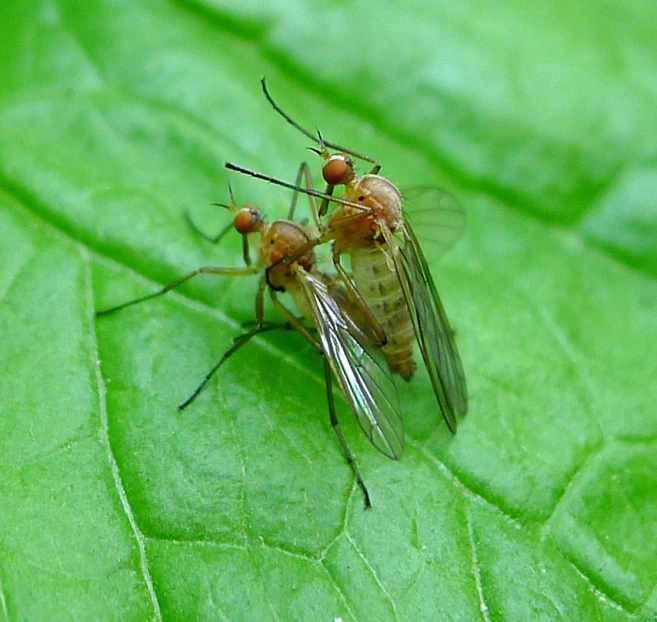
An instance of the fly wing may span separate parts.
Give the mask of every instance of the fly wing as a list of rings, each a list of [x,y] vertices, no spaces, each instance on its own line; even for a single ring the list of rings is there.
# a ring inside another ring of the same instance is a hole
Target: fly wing
[[[385,455],[393,459],[399,459],[403,453],[404,443],[403,421],[396,386],[380,349],[368,340],[329,294],[326,284],[308,272],[299,271],[297,275],[308,304],[313,322],[317,329],[322,347],[344,396],[361,427],[372,444]]]
[[[421,237],[425,250],[432,261],[437,260],[450,249],[463,233],[465,227],[466,215],[460,203],[453,195],[437,187],[416,187],[402,190],[404,214],[406,221],[410,221],[415,229],[421,233]]]
[[[383,233],[390,249],[389,254],[393,260],[411,316],[417,340],[438,401],[444,418],[451,431],[455,433],[457,426],[457,415],[464,415],[467,411],[467,392],[464,371],[451,328],[421,248],[409,223],[404,222],[403,244],[387,229],[383,227]]]

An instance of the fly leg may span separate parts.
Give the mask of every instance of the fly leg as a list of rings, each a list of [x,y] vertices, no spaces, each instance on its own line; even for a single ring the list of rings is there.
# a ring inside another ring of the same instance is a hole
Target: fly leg
[[[231,346],[205,376],[201,382],[188,398],[178,406],[178,410],[181,411],[188,407],[196,398],[223,364],[228,359],[255,336],[260,333],[270,329],[270,327],[264,325],[264,306],[263,302],[264,292],[266,285],[264,278],[261,279],[256,299],[256,322],[254,328],[250,331],[236,338]]]
[[[274,303],[284,316],[288,322],[298,329],[310,344],[321,353],[324,362],[325,380],[327,392],[327,398],[331,424],[339,440],[347,461],[350,466],[365,497],[365,508],[371,508],[371,503],[369,493],[352,454],[341,431],[335,410],[334,400],[332,386],[331,370],[329,362],[325,355],[321,346],[313,336],[308,331],[306,327],[302,324],[290,312],[278,299],[274,290],[270,290],[271,296]]]
[[[262,327],[261,332],[276,330],[296,330],[296,328],[287,322],[280,322],[266,321]],[[254,326],[258,323],[254,320],[249,320],[242,323],[241,327],[246,329],[250,327]],[[234,341],[236,341],[242,336],[234,338]],[[296,319],[300,321],[304,320],[301,317]]]
[[[298,170],[296,179],[294,184],[295,188],[288,215],[288,220],[294,220],[294,214],[299,193],[304,191],[301,185],[302,177],[305,182],[305,189],[314,189],[310,167],[306,162],[302,162]],[[307,195],[309,200],[312,217],[316,228],[321,231],[323,227],[320,219],[315,197],[312,195]]]
[[[198,227],[191,217],[190,213],[186,210],[183,214],[188,225],[192,230],[197,235],[213,244],[216,244],[223,239],[226,234],[234,228],[234,225],[232,221],[228,224],[217,234],[213,236],[207,234]],[[216,206],[220,204],[212,204]]]
[[[189,211],[185,211],[184,215],[187,223],[192,230],[199,236],[213,244],[218,244],[225,236],[229,232],[234,229],[234,221],[228,224],[216,234],[212,236],[207,234],[200,229],[198,227],[192,219]],[[212,205],[224,208],[234,213],[239,212],[239,207],[237,204],[230,184],[228,184],[230,199],[230,204],[214,203]],[[248,235],[242,235],[242,255],[246,266],[251,266],[251,256],[250,258]]]
[[[229,357],[236,352],[256,335],[269,329],[266,327],[256,325],[252,330],[236,338],[231,348],[223,354],[219,361],[209,371],[198,386],[188,398],[178,406],[178,410],[181,411],[188,407],[196,398],[205,387],[212,377]]]
[[[153,293],[121,304],[107,309],[96,312],[96,317],[104,316],[137,304],[163,295],[187,281],[201,274],[211,274],[229,276],[249,276],[257,273],[257,270],[249,267],[243,268],[200,267],[168,284],[161,289]]]
[[[291,313],[284,304],[280,302],[274,289],[270,289],[270,295],[273,303],[285,318],[286,322],[300,333],[313,348],[323,355],[323,349],[319,343],[302,322],[302,321]]]
[[[332,386],[331,369],[327,358],[323,357],[324,363],[325,381],[327,392],[327,397],[331,424],[339,440],[348,463],[349,464],[364,495],[366,508],[372,508],[369,493],[356,462],[351,452],[341,431],[335,409]]]

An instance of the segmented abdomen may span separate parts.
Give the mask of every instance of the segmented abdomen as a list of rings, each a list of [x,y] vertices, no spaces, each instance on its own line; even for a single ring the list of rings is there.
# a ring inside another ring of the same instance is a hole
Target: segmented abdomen
[[[413,376],[416,366],[413,359],[414,331],[411,319],[399,279],[393,266],[388,262],[385,252],[386,246],[352,249],[350,253],[353,276],[358,291],[385,333],[388,342],[381,348],[392,372],[407,380]]]

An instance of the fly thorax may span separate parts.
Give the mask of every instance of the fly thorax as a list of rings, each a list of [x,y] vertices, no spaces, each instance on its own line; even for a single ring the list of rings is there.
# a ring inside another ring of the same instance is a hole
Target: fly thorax
[[[363,206],[372,210],[377,220],[394,232],[401,221],[402,215],[402,196],[397,187],[389,180],[378,175],[368,174],[357,179],[347,187],[344,198],[349,201]]]
[[[264,262],[268,269],[267,276],[268,284],[275,289],[289,289],[290,285],[289,281],[294,280],[293,271],[296,265],[303,269],[310,269],[315,261],[314,251],[310,251],[299,257],[294,256],[311,238],[302,226],[291,221],[279,220],[271,224],[263,233],[261,246]]]
[[[371,209],[360,209],[349,205],[339,204],[332,214],[328,224],[328,229],[332,232],[338,252],[347,252],[354,247],[369,246],[380,234],[380,227],[374,213]]]

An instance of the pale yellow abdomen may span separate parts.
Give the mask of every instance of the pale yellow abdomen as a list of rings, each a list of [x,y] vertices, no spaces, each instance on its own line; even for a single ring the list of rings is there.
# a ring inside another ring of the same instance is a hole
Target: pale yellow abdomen
[[[416,366],[413,360],[414,330],[399,279],[393,266],[389,264],[382,249],[387,247],[373,246],[374,247],[352,249],[350,253],[353,276],[358,291],[387,336],[387,343],[381,348],[392,372],[398,374],[406,380],[410,379],[414,373]]]

